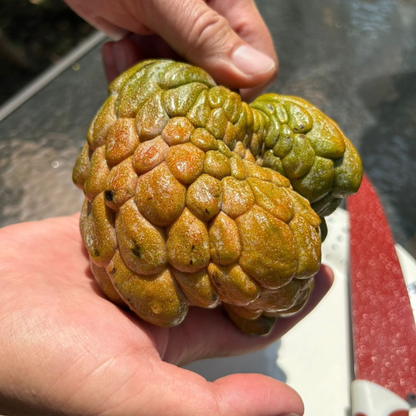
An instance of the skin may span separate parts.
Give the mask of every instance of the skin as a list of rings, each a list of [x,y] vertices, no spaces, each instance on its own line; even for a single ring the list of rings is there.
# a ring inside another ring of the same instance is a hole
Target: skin
[[[276,78],[278,71],[278,61],[269,31],[258,11],[253,0],[118,0],[66,0],[67,4],[92,25],[105,32],[118,41],[106,43],[103,48],[103,59],[107,77],[109,81],[140,60],[151,58],[169,58],[183,60],[205,69],[218,83],[233,89],[243,89],[242,93],[245,99],[252,99]],[[260,56],[254,56],[249,65],[243,66],[233,59],[233,53],[242,45],[250,46],[262,54],[266,61],[260,66]]]
[[[78,225],[79,215],[9,226],[0,230],[0,369],[0,413],[12,416],[40,415],[151,416],[168,414],[172,416],[272,416],[288,414],[303,414],[302,400],[295,391],[283,383],[263,375],[249,374],[234,374],[211,382],[178,366],[203,358],[237,355],[263,348],[281,337],[316,306],[331,286],[333,275],[328,268],[322,266],[307,306],[296,317],[280,319],[271,333],[261,338],[249,336],[236,329],[221,308],[210,310],[192,308],[181,325],[173,328],[155,327],[141,320],[134,314],[119,308],[104,298],[91,274],[87,255],[81,240]],[[271,37],[252,0],[118,0],[67,0],[68,4],[82,17],[117,40],[103,46],[103,59],[107,77],[109,81],[139,60],[159,57],[186,60],[207,70],[219,83],[235,89],[240,88],[246,100],[254,97],[277,77],[278,65]],[[232,54],[242,45],[250,45],[270,58],[275,64],[250,68],[237,66]]]
[[[202,358],[237,355],[263,348],[280,337],[314,308],[330,287],[333,273],[324,266],[319,273],[310,299],[304,310],[294,317],[279,320],[271,334],[266,337],[252,337],[238,331],[219,307],[215,310],[192,309],[181,326],[170,328],[155,327],[141,320],[134,314],[119,308],[104,298],[90,272],[88,258],[80,238],[78,226],[78,215],[9,226],[0,230],[0,366],[2,373],[0,380],[0,414],[14,415],[163,415],[184,416],[205,415],[274,416],[288,413],[303,414],[303,404],[297,393],[285,384],[266,376],[253,374],[234,374],[210,383],[198,375],[177,366]]]

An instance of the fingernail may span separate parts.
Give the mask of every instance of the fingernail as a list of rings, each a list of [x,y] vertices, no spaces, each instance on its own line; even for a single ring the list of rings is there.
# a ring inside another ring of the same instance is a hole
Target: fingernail
[[[113,40],[116,41],[118,41],[126,37],[129,33],[128,31],[120,28],[114,28],[110,29],[106,29],[105,33]]]
[[[233,53],[231,57],[232,62],[239,70],[248,75],[253,75],[265,73],[270,71],[276,67],[275,62],[271,58],[266,55],[247,45],[242,45],[236,49]]]
[[[104,33],[114,41],[120,40],[126,36],[129,32],[124,29],[113,24],[108,21],[107,20],[96,15],[96,16],[92,17],[90,22],[93,26],[99,30]]]
[[[280,416],[301,416],[294,413],[286,413],[284,414],[277,415]]]

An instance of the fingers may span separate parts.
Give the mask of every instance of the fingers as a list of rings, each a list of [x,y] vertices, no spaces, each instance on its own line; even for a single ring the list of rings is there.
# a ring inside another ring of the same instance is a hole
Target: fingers
[[[254,88],[244,89],[240,89],[240,93],[244,100],[248,102],[255,98],[277,78],[279,68],[279,64],[271,35],[254,2],[250,0],[236,2],[233,0],[211,0],[208,5],[225,17],[229,23],[231,27],[244,41],[273,59],[276,64],[276,70],[269,80],[265,83]]]
[[[154,58],[172,59],[179,61],[183,60],[162,38],[156,35],[141,35],[131,34],[120,41],[116,42],[108,42],[102,46],[102,55],[106,77],[109,84],[114,79],[119,75],[133,65],[139,61]]]
[[[105,33],[111,38],[115,40],[120,40],[129,32],[144,34],[150,33],[149,29],[143,24],[129,13],[124,7],[123,2],[108,0],[92,0],[88,1],[80,0],[64,0],[75,12],[94,27],[99,30]]]
[[[259,12],[254,1],[250,0],[242,0],[238,1],[232,0],[210,0],[209,6],[227,19],[231,28],[247,43],[253,46],[258,50],[277,60],[272,39],[268,29]]]
[[[123,39],[129,32],[122,28],[113,24],[99,16],[94,16],[88,19],[90,24],[101,31],[105,33],[107,36],[116,41]]]
[[[140,11],[134,5],[132,12],[141,15],[149,29],[158,34],[168,42],[176,52],[189,62],[202,67],[210,73],[218,83],[225,85],[231,88],[248,88],[264,84],[276,74],[277,64],[273,58],[259,51],[241,38],[232,28],[225,17],[218,13],[201,0],[172,0],[168,2],[161,0],[155,0],[150,2],[142,2]],[[235,13],[232,21],[234,26],[248,38],[253,37],[253,29],[246,30],[247,22],[252,16],[246,16],[248,10],[244,9],[244,13]],[[245,0],[240,0],[233,5],[253,3]],[[268,33],[263,28],[262,33],[269,37]],[[249,11],[256,11],[253,4]],[[265,44],[271,44],[270,37]],[[256,36],[256,43],[261,43]]]
[[[102,55],[107,82],[109,83],[119,75],[137,62],[143,59],[138,48],[135,45],[129,38],[126,38],[117,42],[109,42],[104,44],[102,48]]]
[[[209,6],[204,0],[125,0],[121,2],[115,2],[108,0],[92,0],[88,2],[80,0],[65,0],[73,9],[91,24],[103,31],[114,39],[119,40],[129,32],[141,35],[157,34],[185,60],[206,70],[218,83],[233,89],[242,89],[244,98],[251,98],[267,86],[277,75],[278,64],[271,36],[255,5],[254,0],[208,0]],[[142,53],[132,51],[132,43],[123,41],[104,47],[103,54],[107,77],[111,80],[134,63]]]
[[[265,376],[254,374],[234,374],[219,379],[214,382],[220,415],[256,416],[297,415],[302,415],[304,411],[303,403],[299,395],[290,387],[279,381]]]
[[[224,377],[212,383],[207,381],[202,377],[190,371],[162,362],[156,362],[151,358],[142,355],[140,371],[131,371],[132,365],[127,368],[119,363],[117,369],[112,375],[112,381],[98,380],[99,384],[103,384],[101,392],[102,397],[106,397],[105,405],[108,410],[98,409],[103,416],[116,414],[131,415],[141,415],[200,416],[274,416],[294,413],[299,415],[303,414],[303,404],[301,398],[293,389],[281,382],[267,376],[252,374],[237,374]],[[110,394],[117,387],[117,395]],[[132,368],[138,368],[135,362]]]
[[[331,287],[333,280],[333,274],[330,268],[323,265],[315,278],[314,288],[306,305],[301,312],[291,318],[279,318],[270,334],[265,337],[258,337],[246,335],[236,328],[220,307],[215,310],[205,310],[198,308],[191,308],[184,322],[179,326],[171,329],[169,346],[162,357],[165,361],[183,364],[204,358],[236,355],[251,352],[265,347],[281,337],[286,333],[302,319],[306,317],[319,303]],[[202,328],[200,322],[205,322]]]

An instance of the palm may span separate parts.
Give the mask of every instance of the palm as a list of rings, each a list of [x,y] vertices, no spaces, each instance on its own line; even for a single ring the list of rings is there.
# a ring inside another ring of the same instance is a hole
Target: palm
[[[0,268],[1,272],[0,339],[5,340],[0,355],[0,368],[6,368],[10,357],[18,357],[20,368],[30,370],[19,375],[10,374],[12,388],[15,383],[23,393],[26,389],[34,395],[29,400],[61,408],[67,406],[80,410],[80,414],[96,414],[104,408],[129,403],[138,385],[129,383],[140,375],[142,380],[162,384],[174,379],[176,383],[195,386],[209,384],[201,377],[168,363],[182,364],[199,358],[242,353],[262,347],[279,337],[296,322],[292,319],[285,319],[267,338],[255,338],[239,333],[220,310],[208,311],[192,307],[183,324],[174,328],[159,328],[142,321],[132,313],[118,308],[103,297],[89,269],[89,262],[79,235],[77,215],[12,226],[0,231]],[[308,309],[310,310],[328,288],[329,275],[325,274],[318,280],[317,289]],[[178,415],[188,414],[183,410],[178,409]],[[98,388],[100,400],[94,400]]]

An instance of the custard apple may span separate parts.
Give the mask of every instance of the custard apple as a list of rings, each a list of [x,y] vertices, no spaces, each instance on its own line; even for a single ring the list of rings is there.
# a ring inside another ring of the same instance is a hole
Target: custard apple
[[[72,180],[86,194],[80,221],[81,235],[90,256],[92,272],[107,297],[120,306],[126,305],[145,321],[167,327],[181,324],[190,306],[213,308],[221,304],[237,327],[247,333],[262,335],[270,331],[277,317],[295,313],[306,303],[321,260],[321,217],[330,214],[346,196],[357,191],[362,177],[361,163],[357,152],[335,123],[310,104],[300,98],[265,93],[249,105],[241,101],[239,94],[219,85],[202,69],[183,63],[165,60],[147,60],[133,67],[117,78],[109,87],[109,96],[91,123],[85,145],[75,165]]]

